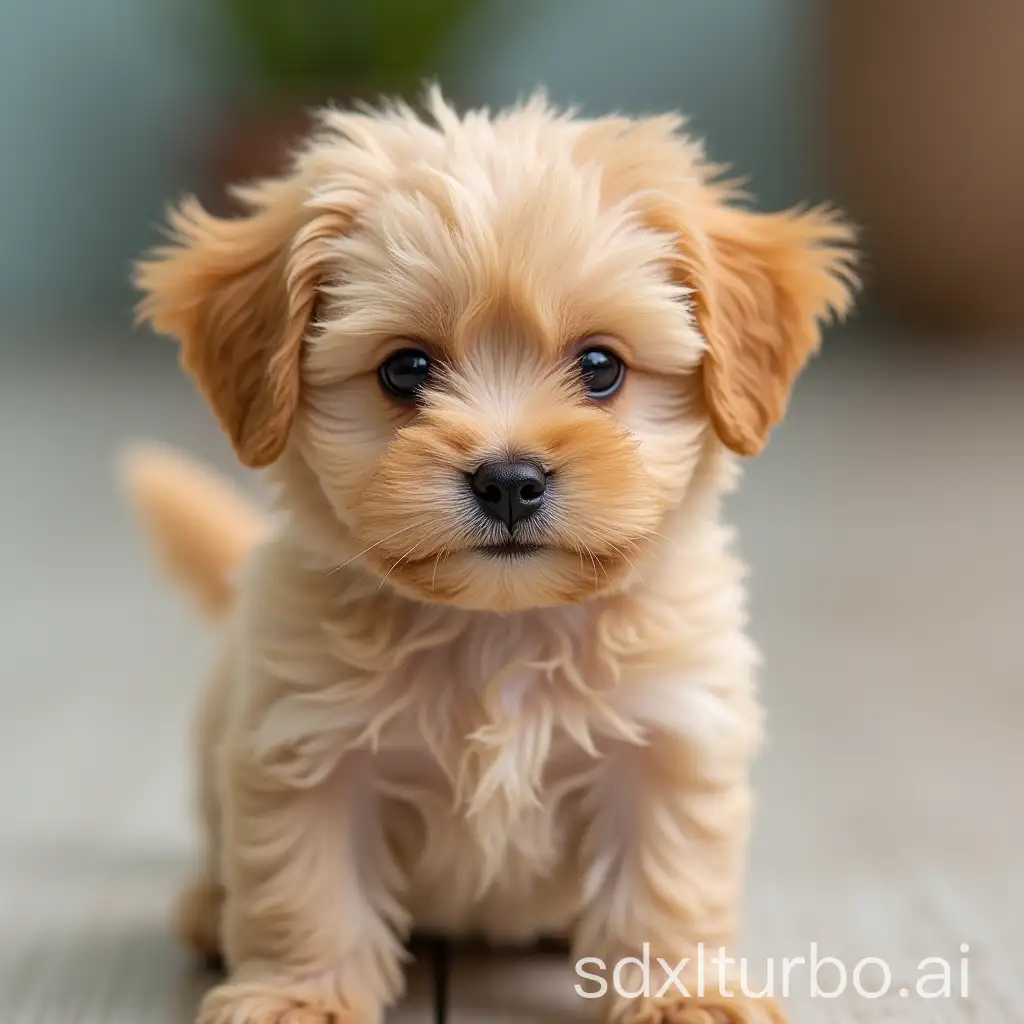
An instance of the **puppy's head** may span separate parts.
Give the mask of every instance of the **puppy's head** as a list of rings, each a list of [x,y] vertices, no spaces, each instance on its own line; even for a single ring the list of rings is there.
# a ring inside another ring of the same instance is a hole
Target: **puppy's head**
[[[539,99],[495,118],[476,112],[460,118],[435,95],[428,122],[402,107],[375,114],[327,113],[288,177],[242,190],[248,213],[236,221],[215,219],[189,201],[172,215],[173,243],[140,264],[141,312],[157,329],[180,338],[184,365],[195,377],[247,466],[286,463],[284,502],[295,510],[325,507],[337,529],[339,562],[353,555],[388,583],[418,598],[497,610],[576,602],[627,583],[668,516],[685,501],[699,465],[716,448],[756,455],[783,414],[794,378],[818,343],[820,322],[847,309],[853,284],[850,230],[822,210],[765,215],[742,208],[674,119],[581,121],[555,114]]]

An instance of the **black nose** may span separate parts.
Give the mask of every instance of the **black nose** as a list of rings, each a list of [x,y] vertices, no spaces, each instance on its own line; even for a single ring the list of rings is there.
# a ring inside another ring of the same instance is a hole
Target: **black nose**
[[[469,481],[479,506],[486,515],[503,522],[511,529],[518,522],[534,514],[542,505],[546,488],[546,475],[541,467],[529,460],[516,461],[497,461],[484,463],[470,476]]]

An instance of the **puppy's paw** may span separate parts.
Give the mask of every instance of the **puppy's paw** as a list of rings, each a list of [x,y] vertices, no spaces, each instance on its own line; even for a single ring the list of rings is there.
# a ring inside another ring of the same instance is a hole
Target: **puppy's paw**
[[[197,878],[182,891],[176,911],[175,931],[181,941],[209,960],[214,960],[221,955],[220,925],[224,895],[222,887],[204,878]]]
[[[718,993],[701,997],[691,997],[677,996],[642,1000],[626,1011],[620,1019],[625,1024],[786,1024],[787,1016],[775,999],[753,998],[742,995],[725,996]]]
[[[335,999],[329,999],[302,986],[293,987],[253,982],[230,982],[211,989],[200,1005],[196,1024],[377,1024],[381,1017],[349,1009]]]

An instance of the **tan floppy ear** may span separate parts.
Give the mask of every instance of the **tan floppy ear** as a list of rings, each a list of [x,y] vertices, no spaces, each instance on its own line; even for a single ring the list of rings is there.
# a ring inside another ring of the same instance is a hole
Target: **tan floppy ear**
[[[721,204],[702,227],[703,238],[684,255],[698,319],[708,346],[703,365],[705,394],[714,428],[725,445],[745,457],[759,453],[767,442],[771,428],[783,418],[795,378],[819,345],[821,324],[847,313],[857,286],[853,230],[829,209],[796,210],[775,214],[763,214]]]
[[[313,317],[326,235],[339,228],[337,215],[314,214],[307,209],[308,190],[298,175],[237,190],[246,214],[236,219],[221,219],[206,212],[195,199],[188,199],[170,214],[170,244],[156,249],[137,264],[134,281],[143,294],[137,313],[157,331],[180,339],[182,364],[196,379],[243,463],[254,468],[274,462],[285,445],[299,397],[301,344]]]

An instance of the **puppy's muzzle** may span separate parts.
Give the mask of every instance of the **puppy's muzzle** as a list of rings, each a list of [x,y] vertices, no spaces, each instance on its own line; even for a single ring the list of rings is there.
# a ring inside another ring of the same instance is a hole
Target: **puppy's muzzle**
[[[492,461],[484,463],[468,476],[468,484],[474,495],[479,508],[488,517],[503,523],[511,533],[516,524],[526,520],[540,511],[544,504],[547,487],[547,476],[541,466],[531,460],[522,459],[514,461]]]

